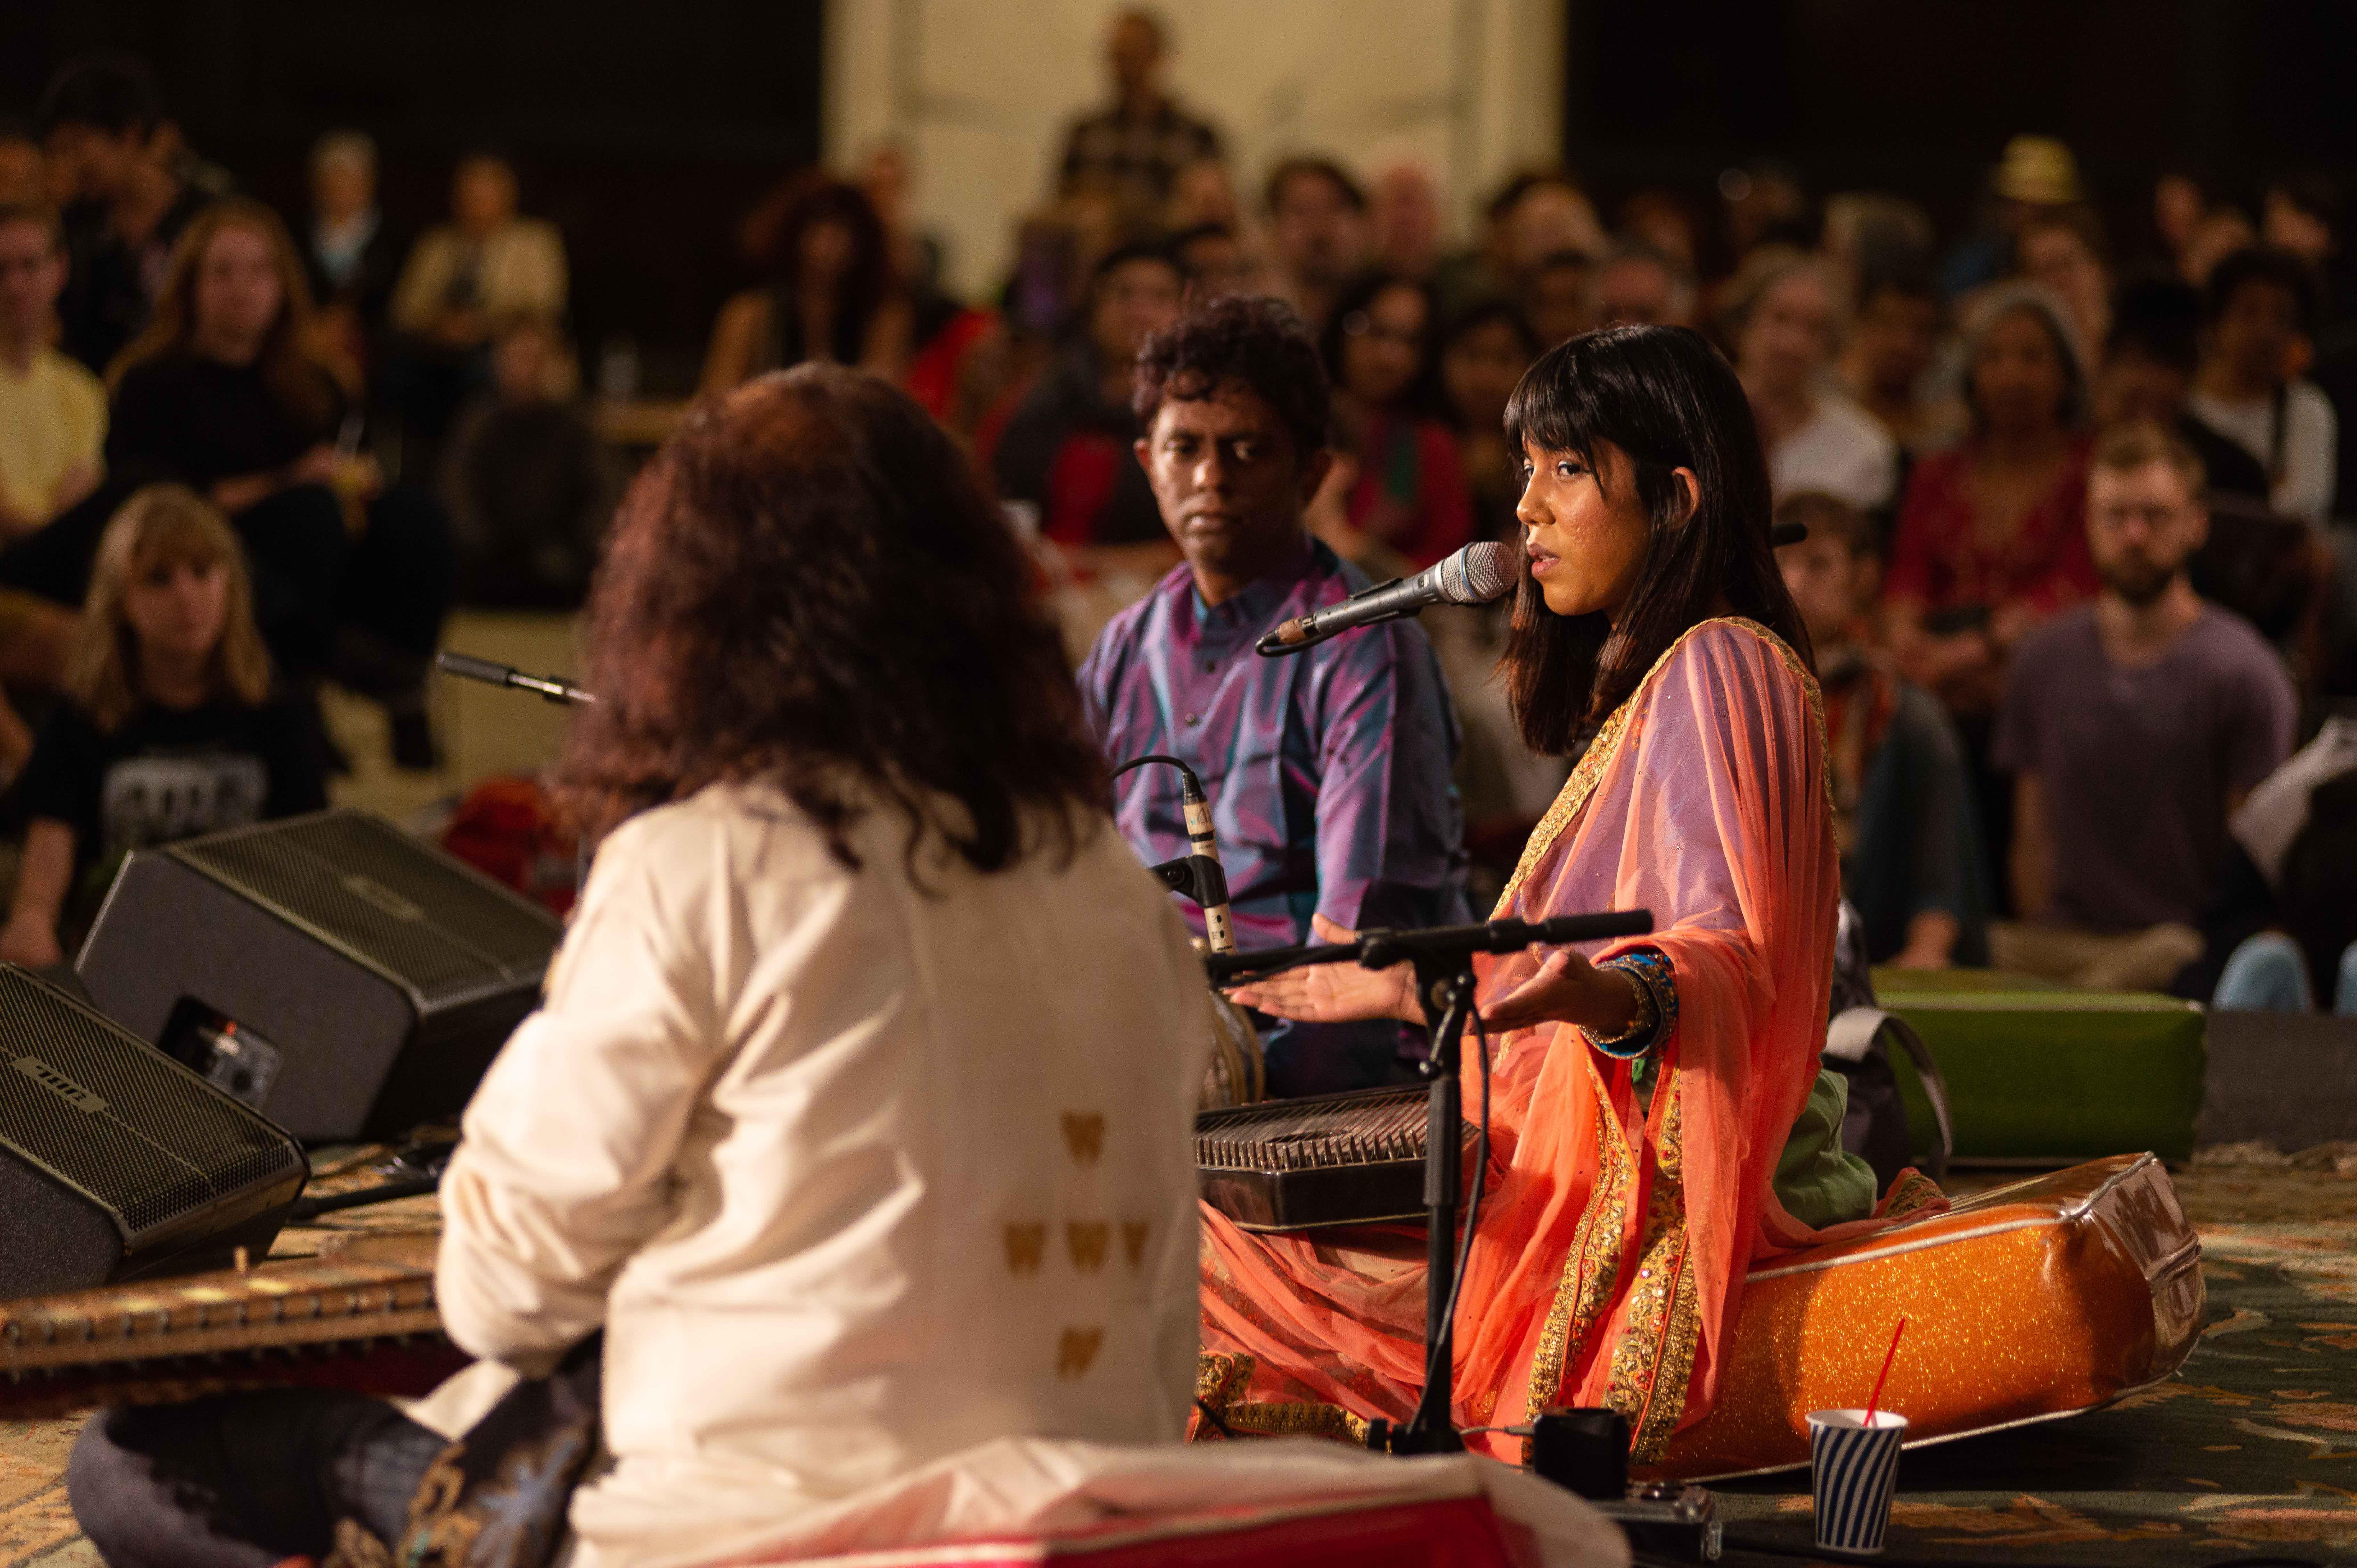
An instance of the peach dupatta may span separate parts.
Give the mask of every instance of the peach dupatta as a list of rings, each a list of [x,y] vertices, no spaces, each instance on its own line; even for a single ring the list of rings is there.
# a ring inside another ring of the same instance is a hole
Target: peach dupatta
[[[1462,1426],[1514,1426],[1548,1404],[1611,1405],[1630,1418],[1636,1460],[1657,1458],[1676,1429],[1706,1413],[1717,1394],[1747,1270],[1755,1259],[1872,1230],[1879,1219],[1813,1231],[1787,1214],[1770,1188],[1776,1164],[1816,1076],[1826,1025],[1839,885],[1817,687],[1791,649],[1755,622],[1717,618],[1688,630],[1604,725],[1528,846],[1498,912],[1530,918],[1608,908],[1649,908],[1657,918],[1653,935],[1599,948],[1595,956],[1650,945],[1671,959],[1680,1010],[1642,1113],[1627,1063],[1594,1051],[1576,1027],[1553,1024],[1491,1038],[1491,1154],[1485,1198],[1455,1318],[1455,1417]],[[1232,1424],[1261,1430],[1353,1430],[1366,1418],[1405,1418],[1422,1385],[1423,1266],[1421,1232],[1368,1229],[1329,1236],[1250,1234],[1204,1209],[1203,1348],[1254,1358],[1250,1389],[1222,1390]],[[1537,960],[1516,953],[1483,973],[1484,996],[1501,994],[1532,974]],[[1480,1102],[1476,1042],[1467,1039],[1467,1113]],[[1501,1458],[1520,1455],[1495,1433],[1471,1440]]]

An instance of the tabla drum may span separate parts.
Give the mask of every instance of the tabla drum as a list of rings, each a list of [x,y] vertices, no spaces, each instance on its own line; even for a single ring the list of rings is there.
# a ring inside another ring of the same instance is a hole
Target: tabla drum
[[[1244,1012],[1219,993],[1211,993],[1212,1050],[1199,1099],[1199,1111],[1224,1110],[1259,1101],[1265,1097],[1265,1066],[1260,1039]]]

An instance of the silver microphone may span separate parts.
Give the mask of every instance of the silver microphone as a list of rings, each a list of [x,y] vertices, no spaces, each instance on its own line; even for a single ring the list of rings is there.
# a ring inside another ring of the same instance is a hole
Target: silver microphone
[[[1469,544],[1415,575],[1370,588],[1340,603],[1284,622],[1255,645],[1262,656],[1275,657],[1296,653],[1352,628],[1415,615],[1434,603],[1473,605],[1491,602],[1512,589],[1517,578],[1516,548],[1502,542],[1484,542]]]

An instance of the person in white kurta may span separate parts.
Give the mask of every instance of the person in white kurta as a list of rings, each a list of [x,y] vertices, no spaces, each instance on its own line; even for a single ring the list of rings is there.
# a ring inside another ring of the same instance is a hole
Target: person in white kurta
[[[989,1439],[1017,1434],[1127,1444],[1179,1439],[1192,1402],[1196,1349],[1194,1173],[1189,1127],[1211,1033],[1203,971],[1164,894],[1109,826],[1097,822],[1066,862],[1048,847],[990,876],[931,845],[910,877],[905,819],[872,809],[849,834],[858,871],[834,860],[819,828],[773,789],[722,785],[631,820],[605,843],[540,1010],[511,1039],[467,1111],[464,1142],[445,1179],[437,1297],[450,1337],[478,1356],[533,1370],[603,1324],[605,1431],[613,1467],[575,1494],[577,1564],[709,1561],[793,1519]],[[463,1379],[412,1417],[451,1432],[482,1407],[485,1378]]]

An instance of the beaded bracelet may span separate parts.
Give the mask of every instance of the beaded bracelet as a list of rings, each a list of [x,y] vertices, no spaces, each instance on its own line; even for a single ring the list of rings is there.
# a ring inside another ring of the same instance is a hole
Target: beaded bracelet
[[[1599,961],[1596,967],[1621,972],[1636,983],[1638,1004],[1636,1017],[1627,1029],[1607,1037],[1583,1026],[1581,1031],[1590,1046],[1605,1055],[1624,1060],[1642,1057],[1664,1042],[1676,1028],[1678,1005],[1674,970],[1667,956],[1657,949],[1636,949]]]

